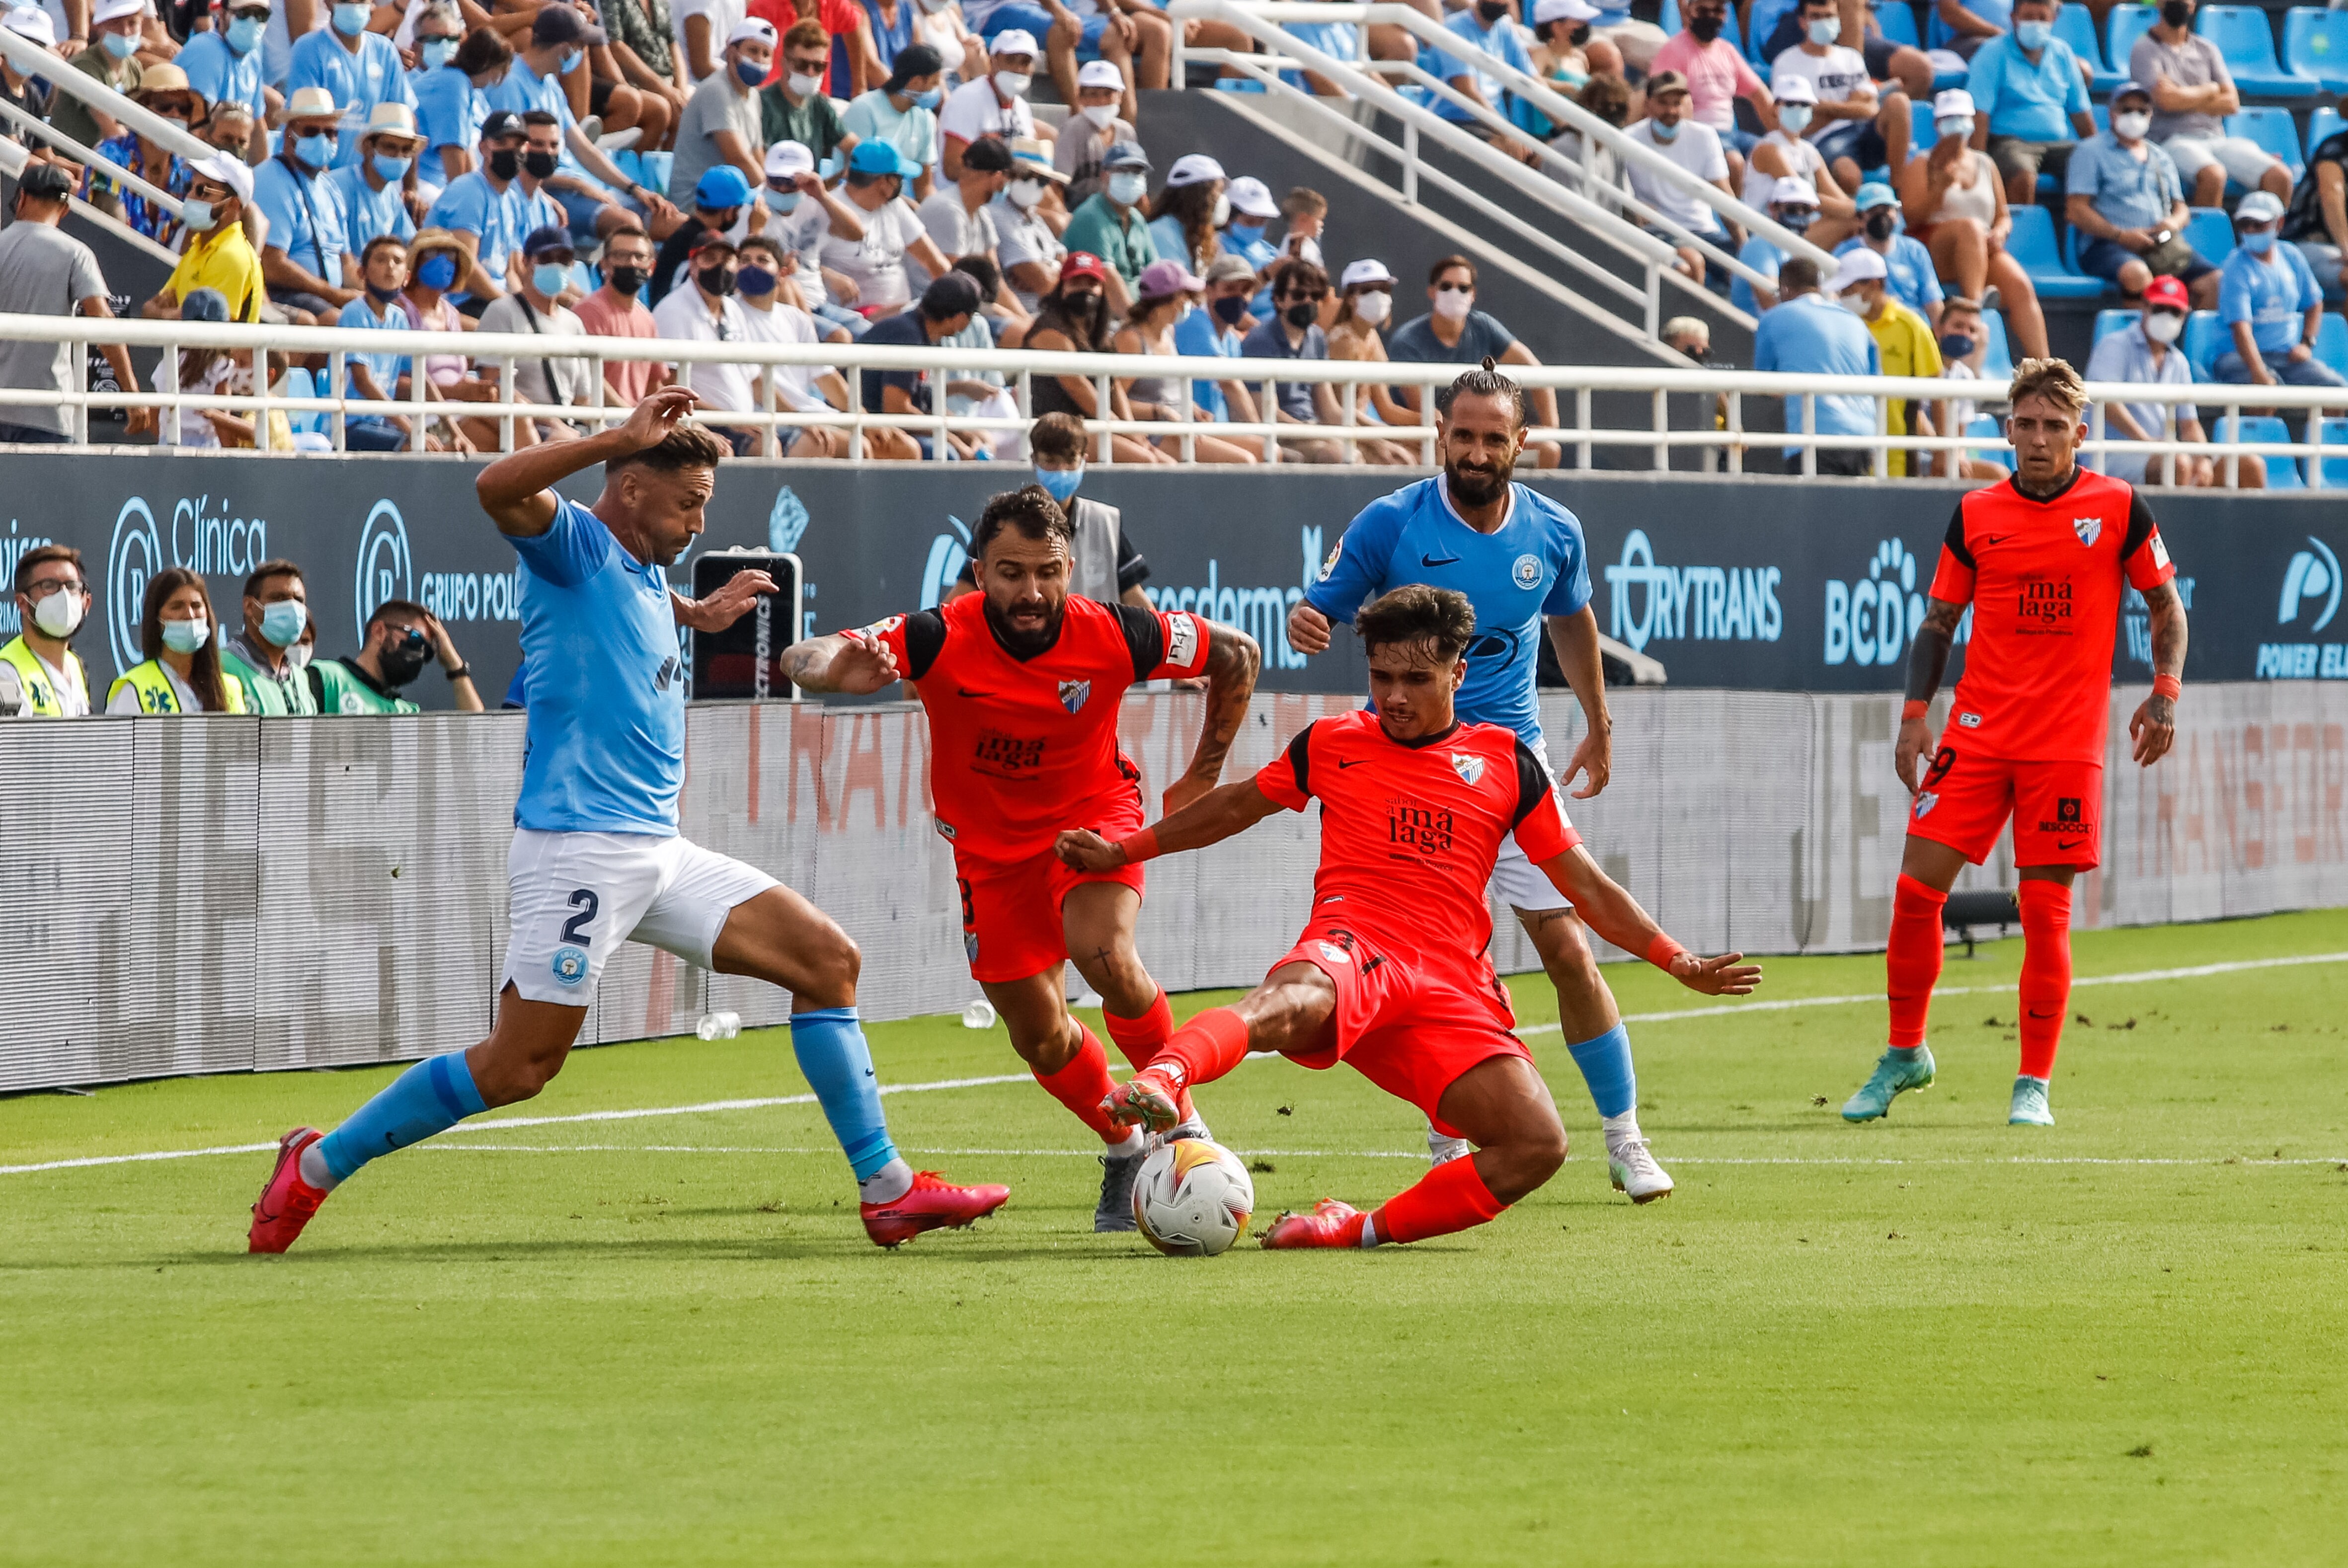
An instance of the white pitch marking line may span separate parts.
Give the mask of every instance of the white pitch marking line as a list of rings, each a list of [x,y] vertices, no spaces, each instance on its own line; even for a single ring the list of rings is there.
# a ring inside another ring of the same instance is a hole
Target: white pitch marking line
[[[1975,1159],[1962,1157],[1751,1157],[1673,1155],[1673,1165],[1800,1166],[1917,1166],[2089,1165],[2135,1167],[2313,1166],[2348,1163],[2340,1157],[2303,1158],[2042,1157],[2018,1156]],[[579,1153],[591,1152],[825,1156],[838,1154],[837,1148],[772,1146],[597,1145],[479,1145],[436,1140],[414,1146],[424,1150],[515,1153]],[[1427,1161],[1421,1150],[1234,1149],[1231,1152],[1244,1158],[1322,1158]],[[900,1152],[923,1157],[1096,1158],[1084,1149],[908,1148]],[[1568,1162],[1594,1160],[1596,1155],[1569,1155]]]

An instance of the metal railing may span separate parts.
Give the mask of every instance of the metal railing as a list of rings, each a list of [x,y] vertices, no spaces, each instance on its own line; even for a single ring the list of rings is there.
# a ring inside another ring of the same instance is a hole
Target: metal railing
[[[1462,367],[1442,364],[1095,355],[888,346],[726,344],[480,333],[421,333],[0,315],[0,336],[24,341],[276,352],[326,360],[326,391],[314,397],[191,392],[179,386],[177,355],[165,353],[152,391],[0,390],[0,407],[63,407],[82,440],[93,408],[207,408],[252,418],[262,429],[270,412],[324,415],[328,446],[345,450],[348,420],[363,418],[491,421],[500,451],[514,448],[516,420],[551,420],[585,429],[624,420],[629,407],[611,401],[603,367],[613,361],[666,363],[688,387],[697,366],[736,365],[754,373],[791,368],[930,372],[932,390],[989,372],[1003,376],[1017,413],[870,412],[861,408],[781,409],[776,376],[765,374],[759,407],[700,412],[703,423],[756,431],[762,456],[781,456],[791,431],[813,428],[845,432],[850,460],[870,458],[868,432],[889,428],[932,438],[927,461],[952,461],[947,435],[1023,434],[1031,419],[1037,377],[1082,381],[1107,408],[1113,386],[1138,377],[1171,378],[1189,414],[1194,381],[1243,384],[1275,408],[1277,385],[1329,386],[1342,407],[1337,422],[1088,419],[1097,463],[1116,464],[1114,435],[1150,439],[1179,462],[1194,462],[1200,437],[1251,444],[1264,460],[1281,460],[1282,444],[1332,442],[1347,461],[1361,460],[1360,442],[1396,442],[1423,468],[1436,463],[1433,390],[1451,382]],[[1695,368],[1510,366],[1520,386],[1555,394],[1563,418],[1530,429],[1528,441],[1557,447],[1560,465],[1588,470],[1601,449],[1644,454],[1652,469],[1668,469],[1673,451],[1708,452],[1707,467],[1738,474],[1749,451],[1795,450],[1803,474],[1815,474],[1819,451],[1866,451],[1875,475],[1888,475],[1891,452],[1992,452],[2003,443],[1987,435],[1890,433],[1891,403],[2002,402],[2003,382],[1784,375]],[[2196,444],[2175,438],[2198,404],[2238,418],[2246,408],[2317,411],[2348,405],[2338,388],[2092,383],[2087,454],[2198,455],[2219,459],[2222,484],[2235,486],[2244,456],[2309,459],[2308,485],[2326,489],[2326,458],[2348,458],[2348,443],[2326,443],[2322,418],[2309,418],[2306,441]],[[439,401],[427,376],[411,377],[407,398],[368,400],[349,389],[348,358],[396,355],[411,362],[453,355],[500,371],[494,401]],[[585,361],[593,367],[596,402],[576,405],[530,404],[516,395],[516,367],[548,359]],[[2158,441],[2106,439],[2102,407],[2108,402],[2163,405],[2168,411]],[[1388,425],[1360,416],[1360,390],[1378,387],[1419,388],[1417,424]],[[1873,410],[1872,430],[1847,435],[1819,431],[1819,398],[1860,398]],[[1791,399],[1787,430],[1746,428],[1746,398]],[[1644,403],[1645,425],[1599,426],[1592,418],[1598,397]],[[1673,428],[1672,398],[1684,417],[1694,400],[1697,428]],[[165,445],[176,439],[177,419],[163,419]]]

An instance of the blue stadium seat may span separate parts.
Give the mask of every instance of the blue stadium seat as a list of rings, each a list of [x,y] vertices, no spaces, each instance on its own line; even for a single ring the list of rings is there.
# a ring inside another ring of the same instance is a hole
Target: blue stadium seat
[[[2132,309],[2104,309],[2098,311],[2095,318],[2093,331],[2093,341],[2096,343],[2116,333],[2125,331],[2134,326],[2141,317],[2141,311]]]
[[[2078,263],[2079,248],[2083,242],[2081,232],[2077,228],[2065,224],[2061,243],[2061,254],[2063,264],[2069,272],[2083,276],[2090,276]],[[2107,294],[2118,292],[2116,284],[2105,284],[2102,291]]]
[[[2130,57],[2135,42],[2159,21],[2158,8],[2152,5],[2116,5],[2107,14],[2108,58],[2121,75],[2128,73]]]
[[[2011,380],[2014,368],[2002,311],[1992,309],[1982,313],[1986,343],[1983,355],[1982,376],[1989,380]]]
[[[2327,456],[2321,461],[2322,484],[2325,489],[2348,489],[2348,419],[2330,418],[2321,421],[2321,439],[2326,449],[2338,445],[2344,456],[2335,458]],[[2306,476],[2312,483],[2315,477],[2316,459],[2303,459],[2306,467]]]
[[[2323,7],[2296,6],[2285,14],[2282,60],[2287,68],[2315,79],[2323,89],[2335,94],[2348,93],[2348,12],[2336,12]]]
[[[1660,25],[1666,36],[1675,36],[1684,29],[1678,0],[1663,0],[1661,9]]]
[[[1916,26],[1914,12],[1905,0],[1884,0],[1873,6],[1876,22],[1884,38],[1894,45],[1921,47]]]
[[[2126,79],[2126,70],[2115,71],[2106,64],[2101,41],[2096,37],[2095,16],[2085,5],[2059,5],[2054,19],[2054,31],[2093,72],[2092,90],[2098,95],[2108,94]]]
[[[2091,105],[2091,119],[2097,131],[2105,131],[2109,129],[2109,107],[2107,102],[2097,102]]]
[[[2240,92],[2245,96],[2306,97],[2321,90],[2315,79],[2284,68],[2276,57],[2273,33],[2265,9],[2246,5],[2203,6],[2199,15],[2196,30],[2218,46]]]
[[[290,398],[307,398],[322,396],[319,382],[307,368],[296,366],[284,370],[273,390],[278,394]],[[294,433],[327,433],[330,429],[331,414],[321,410],[288,410],[284,411],[290,430]]]
[[[2044,208],[2034,205],[2017,205],[2009,209],[2013,224],[2005,247],[2029,277],[2041,298],[2080,299],[2098,297],[2106,286],[2102,279],[2081,275],[2065,265],[2058,250],[2052,218]]]
[[[2012,467],[2012,449],[2005,442],[2003,429],[1994,417],[1979,415],[1968,424],[1964,432],[1967,437],[1987,438],[1992,444],[1981,447],[1968,447],[1963,449],[1966,458],[1994,463],[2010,470]]]
[[[1921,152],[1930,149],[1938,141],[1931,105],[1929,101],[1911,102],[1911,145],[1915,151]]]
[[[2348,377],[2348,320],[2337,314],[2328,312],[2321,316],[2317,336],[2313,347],[2313,358]]]
[[[2232,338],[2214,310],[2196,310],[2189,314],[2179,343],[2199,381],[2214,381],[2214,363],[2218,356],[2230,346]]]
[[[2348,122],[2344,120],[2335,106],[2322,106],[2312,111],[2307,129],[2305,145],[2310,157],[2330,137],[2348,128]],[[2348,17],[2348,12],[2343,12],[2343,17]]]
[[[2285,162],[2294,184],[2304,171],[2305,160],[2296,123],[2290,110],[2277,107],[2248,107],[2223,120],[2228,134],[2248,138]]]
[[[2220,417],[2215,425],[2213,443],[2220,448],[2240,442],[2268,443],[2290,441],[2291,436],[2283,420],[2277,417],[2242,417],[2237,435],[2235,419]],[[2281,456],[2264,456],[2262,459],[2268,490],[2298,490],[2306,488],[2298,461]]]
[[[2203,259],[2214,264],[2221,264],[2236,246],[2230,218],[2222,208],[2192,208],[2183,237]]]

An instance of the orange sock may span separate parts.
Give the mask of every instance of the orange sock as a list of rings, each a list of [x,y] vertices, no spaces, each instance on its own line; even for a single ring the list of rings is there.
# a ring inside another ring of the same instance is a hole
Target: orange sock
[[[1465,1230],[1496,1218],[1507,1206],[1493,1196],[1477,1171],[1473,1156],[1437,1165],[1416,1185],[1389,1200],[1371,1216],[1378,1243],[1406,1243]]]
[[[2056,882],[2032,879],[2019,882],[2019,902],[2026,947],[2020,976],[2020,1074],[2043,1079],[2050,1078],[2067,1012],[2072,978],[2070,943],[2072,890]]]
[[[1173,1014],[1167,994],[1160,987],[1151,1006],[1137,1017],[1125,1017],[1103,1008],[1104,1024],[1112,1040],[1136,1071],[1145,1068],[1159,1053],[1175,1030]],[[1194,1112],[1187,1089],[1178,1099],[1182,1119],[1188,1121]]]
[[[1924,1043],[1932,991],[1941,971],[1943,953],[1941,913],[1949,896],[1903,873],[1898,878],[1886,959],[1887,988],[1890,1017],[1889,1044],[1895,1048],[1912,1049]]]
[[[1173,1068],[1185,1086],[1210,1082],[1229,1073],[1244,1058],[1248,1049],[1248,1026],[1231,1007],[1215,1007],[1202,1012],[1171,1036],[1149,1065]]]
[[[1113,1121],[1101,1109],[1102,1102],[1116,1088],[1108,1074],[1106,1053],[1097,1036],[1080,1024],[1084,1043],[1076,1057],[1059,1071],[1048,1074],[1030,1068],[1039,1083],[1107,1144],[1117,1145],[1130,1137],[1132,1130]]]

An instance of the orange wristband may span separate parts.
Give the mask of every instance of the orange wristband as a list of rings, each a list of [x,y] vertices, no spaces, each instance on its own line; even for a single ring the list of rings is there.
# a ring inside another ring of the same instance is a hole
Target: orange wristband
[[[1649,946],[1645,954],[1646,961],[1667,973],[1676,957],[1687,950],[1666,934],[1659,932]]]
[[[1147,827],[1119,841],[1118,847],[1124,851],[1128,864],[1138,863],[1156,857],[1159,852],[1155,829]]]
[[[1903,722],[1928,717],[1929,702],[1910,699],[1904,703],[1901,712],[1901,718]]]
[[[2181,681],[2178,676],[2166,674],[2157,674],[2151,683],[2154,696],[2168,697],[2173,701],[2181,695]]]

